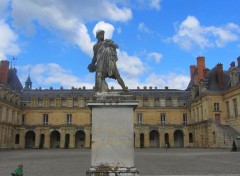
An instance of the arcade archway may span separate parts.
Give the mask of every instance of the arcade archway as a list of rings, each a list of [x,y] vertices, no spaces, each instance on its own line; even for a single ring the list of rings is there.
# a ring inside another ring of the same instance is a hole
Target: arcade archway
[[[176,130],[174,133],[174,147],[184,147],[184,145],[183,132],[180,130]]]
[[[159,147],[159,132],[157,130],[153,130],[149,133],[150,145],[149,143],[150,147]]]
[[[50,138],[50,148],[60,148],[60,133],[57,131],[53,131],[52,133],[51,131]]]
[[[85,132],[81,130],[80,130],[76,132],[75,135],[75,148],[81,148],[85,146]]]
[[[25,148],[34,148],[35,144],[35,133],[32,131],[28,131],[25,136]]]

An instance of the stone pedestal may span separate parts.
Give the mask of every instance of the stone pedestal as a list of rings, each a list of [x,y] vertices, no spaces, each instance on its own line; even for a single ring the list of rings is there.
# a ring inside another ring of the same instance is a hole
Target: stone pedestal
[[[123,176],[137,176],[140,174],[134,166],[134,135],[133,118],[133,114],[134,108],[138,105],[137,101],[133,100],[133,95],[129,94],[111,93],[96,93],[92,101],[88,102],[88,106],[92,109],[92,138],[91,161],[91,167],[87,172],[87,176],[116,176],[114,175]]]

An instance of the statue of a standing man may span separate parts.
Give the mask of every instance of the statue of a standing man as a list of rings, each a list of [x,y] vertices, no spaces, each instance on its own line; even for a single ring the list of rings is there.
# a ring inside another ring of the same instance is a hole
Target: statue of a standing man
[[[96,35],[96,39],[97,37],[98,41],[93,47],[94,55],[92,61],[89,65],[88,68],[90,72],[92,72],[96,71],[95,91],[100,92],[107,92],[109,91],[108,86],[105,80],[106,77],[116,79],[124,91],[128,91],[118,71],[116,63],[118,59],[116,50],[119,46],[112,41],[113,40],[107,39],[104,40],[104,35],[105,31],[100,29],[101,30],[97,30]]]

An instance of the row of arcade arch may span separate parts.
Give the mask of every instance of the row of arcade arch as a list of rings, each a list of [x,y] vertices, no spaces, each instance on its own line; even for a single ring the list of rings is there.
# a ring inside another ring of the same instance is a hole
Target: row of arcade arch
[[[164,136],[164,145],[165,143],[167,147],[184,147],[184,138],[183,131],[181,130],[176,130],[173,135],[174,140],[174,144],[170,145],[169,138],[169,133],[165,133]],[[59,131],[55,130],[50,133],[50,148],[60,148],[60,143],[61,135]],[[159,137],[160,135],[158,131],[156,130],[152,130],[149,134],[149,147],[160,147],[160,141]],[[84,131],[80,130],[75,133],[75,148],[81,148],[85,147],[85,138],[86,136]],[[34,148],[35,146],[35,139],[36,135],[34,131],[28,131],[25,136],[25,148]],[[45,134],[40,134],[39,149],[44,148],[45,138]],[[68,133],[66,134],[65,135],[65,141],[64,148],[69,148],[70,140],[70,134]],[[144,148],[145,140],[145,138],[144,133],[140,133],[140,148]],[[134,133],[134,137],[135,139],[135,135]],[[19,138],[19,136],[17,137],[15,138]]]
[[[164,143],[166,147],[171,147],[179,148],[184,147],[184,138],[183,131],[181,130],[176,130],[173,135],[174,141],[174,142],[173,146],[170,145],[169,137],[169,133],[165,133],[164,136]],[[160,147],[160,143],[159,138],[160,135],[158,131],[156,130],[151,130],[149,134],[149,147]],[[144,148],[145,138],[144,133],[140,133],[140,148]]]
[[[60,148],[60,143],[61,135],[59,131],[55,130],[50,133],[50,148]],[[85,132],[81,130],[80,130],[75,133],[75,148],[83,148],[85,143]],[[25,136],[25,148],[34,148],[35,146],[35,139],[36,135],[34,131],[28,131]],[[40,136],[39,149],[44,148],[45,138],[45,134],[41,134]],[[68,133],[66,134],[65,135],[65,142],[64,146],[65,148],[69,148],[70,140],[70,134]]]

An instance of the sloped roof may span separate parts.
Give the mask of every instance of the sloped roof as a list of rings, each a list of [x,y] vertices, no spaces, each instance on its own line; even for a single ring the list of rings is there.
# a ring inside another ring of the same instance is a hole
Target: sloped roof
[[[9,85],[12,90],[15,90],[19,92],[23,89],[23,87],[17,75],[17,70],[15,68],[11,68],[10,70],[9,68],[8,77],[8,83],[7,83],[8,85],[8,87]]]
[[[91,98],[94,94],[95,93],[93,90],[87,89],[86,90],[80,89],[66,89],[62,90],[60,89],[52,90],[46,89],[48,90],[44,90],[34,89],[36,90],[30,89],[23,89],[22,93],[23,101],[30,101],[31,97],[34,96],[38,97],[38,98],[42,99],[46,96],[51,99],[54,99],[59,96],[60,97],[64,99],[68,98],[69,97],[77,98],[81,96],[87,99]],[[155,97],[153,98],[157,99],[161,96],[165,96],[167,100],[170,100],[172,96],[177,96],[179,101],[180,100],[188,100],[190,93],[189,91],[180,90],[172,89],[164,90],[166,89],[145,89],[147,90],[139,89],[132,89],[134,90],[130,90],[130,94],[134,94],[134,97],[138,96],[142,96],[144,100],[145,99],[146,99],[150,96]],[[113,90],[111,91],[121,92],[122,90],[118,89],[120,90]]]
[[[221,90],[218,83],[219,83],[218,76],[218,69],[216,65],[215,67],[208,71],[205,78],[204,79],[205,82],[207,82],[208,88],[208,90],[211,90],[216,91]],[[229,87],[230,85],[230,79],[228,71],[223,71],[223,89],[225,89]],[[191,88],[194,84],[194,80],[197,75],[197,71],[195,71],[194,74],[193,74],[191,79],[186,90],[190,90]]]
[[[218,75],[218,71],[217,66],[215,67],[208,72],[206,76],[206,80],[208,81],[208,90],[215,90],[213,91],[222,90],[219,87],[218,82],[219,84]],[[223,89],[225,89],[229,87],[230,83],[230,79],[228,71],[223,71]]]

